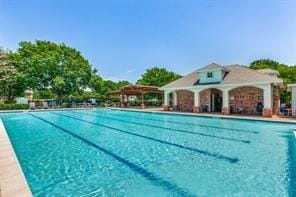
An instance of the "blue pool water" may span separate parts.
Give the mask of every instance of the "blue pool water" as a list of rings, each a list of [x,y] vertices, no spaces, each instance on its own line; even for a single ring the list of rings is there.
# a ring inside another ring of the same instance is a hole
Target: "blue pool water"
[[[296,188],[296,169],[295,165],[296,143],[292,131],[296,124],[290,124],[226,119],[163,114],[132,112],[113,110],[75,110],[65,111],[14,113],[0,114],[21,165],[34,196],[184,196],[294,196]]]

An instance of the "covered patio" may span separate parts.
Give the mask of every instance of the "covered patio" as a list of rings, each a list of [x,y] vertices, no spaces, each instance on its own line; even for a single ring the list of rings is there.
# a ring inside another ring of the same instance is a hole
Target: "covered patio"
[[[120,97],[120,106],[122,107],[126,107],[129,102],[129,97],[132,96],[140,96],[141,100],[141,103],[140,108],[143,109],[145,108],[144,97],[147,94],[151,93],[163,95],[163,91],[159,90],[158,87],[154,86],[136,85],[128,85],[122,87],[118,90],[108,92],[107,95],[119,95]]]
[[[198,113],[207,112],[220,112],[225,115],[232,114],[261,115],[266,116],[270,116],[277,113],[279,106],[279,98],[277,99],[272,95],[278,95],[279,89],[269,84],[249,84],[244,86],[242,85],[224,86],[214,85],[175,90],[166,90],[164,93],[164,102],[165,110],[169,110],[171,105],[174,110],[179,111],[189,111]]]

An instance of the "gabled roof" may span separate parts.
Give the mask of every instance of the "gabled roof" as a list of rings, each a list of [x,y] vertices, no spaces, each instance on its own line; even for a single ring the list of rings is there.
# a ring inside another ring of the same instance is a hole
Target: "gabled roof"
[[[192,86],[196,84],[199,78],[198,73],[198,71],[195,71],[183,77],[168,84],[160,88],[160,89],[164,88],[181,87],[185,87]]]
[[[224,67],[220,65],[215,63],[211,63],[211,64],[204,66],[206,67],[201,67],[203,68],[196,70],[199,72],[212,70],[216,70],[221,69],[222,70],[226,70],[225,67]]]
[[[276,70],[268,68],[264,69],[261,69],[257,70],[258,72],[271,75],[275,75],[280,76],[280,73]]]
[[[267,83],[271,83],[275,82],[282,83],[283,81],[279,78],[275,76],[272,76],[268,74],[262,73],[256,70],[251,69],[245,66],[235,65],[232,65],[225,67],[231,71],[224,77],[224,78],[221,83],[222,84],[226,84],[245,83],[262,83],[266,82]]]
[[[228,71],[226,75],[224,77],[221,82],[214,84],[217,85],[231,84],[250,83],[281,83],[283,82],[280,78],[251,69],[245,66],[237,65],[228,65],[230,66],[221,67],[226,69]],[[173,88],[188,87],[192,86],[205,85],[203,84],[198,84],[199,79],[199,75],[200,69],[198,70],[193,72],[187,75],[160,88],[160,89]],[[207,68],[219,68],[220,65],[215,64],[211,64],[203,68],[209,67]]]
[[[223,66],[220,65],[215,63],[213,63],[206,65],[206,66],[201,68],[197,70],[198,72],[202,71],[213,70],[219,69],[223,69]]]

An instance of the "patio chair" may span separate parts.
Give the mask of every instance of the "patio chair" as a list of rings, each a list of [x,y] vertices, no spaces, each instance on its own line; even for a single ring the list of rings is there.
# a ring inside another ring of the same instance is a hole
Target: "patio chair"
[[[76,102],[74,101],[72,101],[71,106],[72,108],[76,108],[77,106]]]
[[[83,106],[83,108],[87,108],[88,106],[87,102],[83,102],[82,108]]]
[[[29,105],[29,109],[34,110],[36,108],[35,103],[36,102],[30,102]]]
[[[51,104],[52,109],[53,108],[57,108],[57,104],[56,101],[52,101]]]
[[[284,105],[281,105],[279,111],[279,115],[286,116],[288,115],[286,108]]]
[[[97,99],[91,99],[91,105],[95,107],[98,105],[97,101],[95,100]]]
[[[46,109],[48,109],[48,103],[46,102],[41,103],[43,104],[43,108]]]

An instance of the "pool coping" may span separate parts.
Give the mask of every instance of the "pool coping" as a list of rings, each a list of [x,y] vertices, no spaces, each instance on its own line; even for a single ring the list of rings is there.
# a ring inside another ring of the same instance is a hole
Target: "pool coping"
[[[7,133],[1,118],[0,119],[0,174],[0,195],[1,197],[12,196],[32,196],[32,193],[27,181],[25,177],[20,164],[14,150]]]
[[[50,111],[56,111],[71,110],[84,110],[88,109],[89,110],[96,109],[100,109],[100,107],[94,108],[86,108],[80,107],[78,108],[57,108],[41,109],[33,109],[35,110],[27,109],[11,110],[0,110],[0,113],[15,113],[30,112],[35,112]]]
[[[117,108],[111,107],[113,108],[108,108],[112,110],[129,111],[135,112],[152,113],[157,113],[162,114],[187,116],[200,117],[214,118],[229,119],[242,120],[257,121],[270,122],[281,123],[296,124],[296,119],[294,120],[269,118],[262,117],[242,116],[229,115],[215,114],[208,114],[187,112],[186,113],[182,112],[166,111],[158,110],[161,108],[153,109],[154,108],[146,110],[141,109],[121,108]]]

